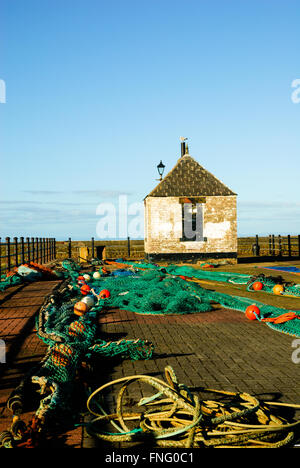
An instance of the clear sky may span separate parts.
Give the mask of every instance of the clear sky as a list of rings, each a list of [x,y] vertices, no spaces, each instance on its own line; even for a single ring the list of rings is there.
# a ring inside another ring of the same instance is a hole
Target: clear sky
[[[299,157],[300,99],[294,99],[300,77],[299,42],[300,2],[296,0],[110,0],[0,0],[0,78],[6,85],[5,103],[0,103],[1,236],[31,236],[82,239],[97,238],[97,206],[106,202],[118,206],[119,195],[127,196],[128,204],[140,203],[157,183],[156,165],[162,160],[169,172],[180,155],[180,136],[188,137],[190,155],[238,194],[238,232],[240,236],[260,234],[300,234]]]

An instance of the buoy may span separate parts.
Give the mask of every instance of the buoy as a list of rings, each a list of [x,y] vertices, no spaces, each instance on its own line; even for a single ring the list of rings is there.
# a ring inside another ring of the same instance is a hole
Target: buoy
[[[102,273],[103,275],[107,275],[108,273],[107,269],[103,267],[102,269]]]
[[[91,279],[90,275],[86,274],[83,275],[83,276],[86,282],[90,281]]]
[[[258,318],[256,317],[260,315],[260,310],[255,304],[251,305],[246,308],[246,313],[245,311],[246,317],[250,320],[255,320]]]
[[[263,288],[263,284],[261,282],[257,281],[258,282],[254,282],[252,286],[253,289],[257,291],[260,290],[264,289]]]
[[[81,302],[82,302],[86,303],[89,309],[94,306],[95,302],[94,297],[89,295],[88,295],[84,297]]]
[[[85,284],[85,280],[84,276],[78,276],[77,281],[78,285],[82,285]]]
[[[93,278],[96,279],[100,279],[101,278],[101,274],[98,272],[94,272],[93,274]]]
[[[88,293],[91,289],[89,285],[85,284],[81,287],[81,292],[83,295],[87,295]]]
[[[85,314],[88,310],[88,306],[85,302],[81,301],[78,301],[74,306],[74,314],[81,316]]]
[[[101,291],[100,290],[99,297],[102,299],[106,299],[110,297],[110,292],[107,290],[105,289]]]
[[[274,286],[273,289],[273,293],[276,295],[280,295],[284,292],[284,288],[283,285],[279,284],[278,284]]]

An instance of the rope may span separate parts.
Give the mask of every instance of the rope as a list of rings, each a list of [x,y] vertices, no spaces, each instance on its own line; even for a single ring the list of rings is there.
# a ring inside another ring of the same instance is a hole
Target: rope
[[[102,385],[91,394],[87,400],[87,407],[90,413],[95,417],[87,426],[87,432],[92,436],[111,443],[138,442],[143,443],[152,440],[157,447],[198,448],[277,448],[290,445],[296,437],[296,431],[300,425],[300,421],[289,422],[274,413],[270,408],[278,403],[270,402],[261,402],[255,397],[247,393],[237,393],[203,388],[202,393],[207,392],[223,396],[223,400],[208,400],[200,399],[201,395],[192,395],[189,389],[184,385],[178,383],[173,369],[169,366],[164,369],[167,382],[147,375],[138,375],[121,378]],[[129,386],[134,383],[151,385],[155,392],[152,396],[141,399],[136,406],[145,408],[143,412],[128,411],[124,402],[124,395],[129,393]],[[116,411],[108,414],[97,401],[107,388],[115,385],[122,385],[116,397]],[[108,432],[102,427],[110,422],[119,432]],[[296,409],[300,409],[300,405],[291,405],[280,403],[279,405]]]

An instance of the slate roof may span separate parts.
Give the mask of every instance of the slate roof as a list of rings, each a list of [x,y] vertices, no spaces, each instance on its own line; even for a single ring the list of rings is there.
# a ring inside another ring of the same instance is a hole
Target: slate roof
[[[186,154],[180,158],[175,166],[151,192],[144,198],[151,197],[180,197],[184,196],[188,197],[207,196],[231,196],[236,194],[232,191],[213,175],[205,169],[193,158],[190,155]]]

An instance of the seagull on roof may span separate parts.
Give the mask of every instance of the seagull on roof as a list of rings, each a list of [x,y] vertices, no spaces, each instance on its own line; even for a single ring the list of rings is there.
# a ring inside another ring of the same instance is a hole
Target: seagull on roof
[[[181,136],[180,139],[181,141],[185,141],[188,139],[186,138]]]

